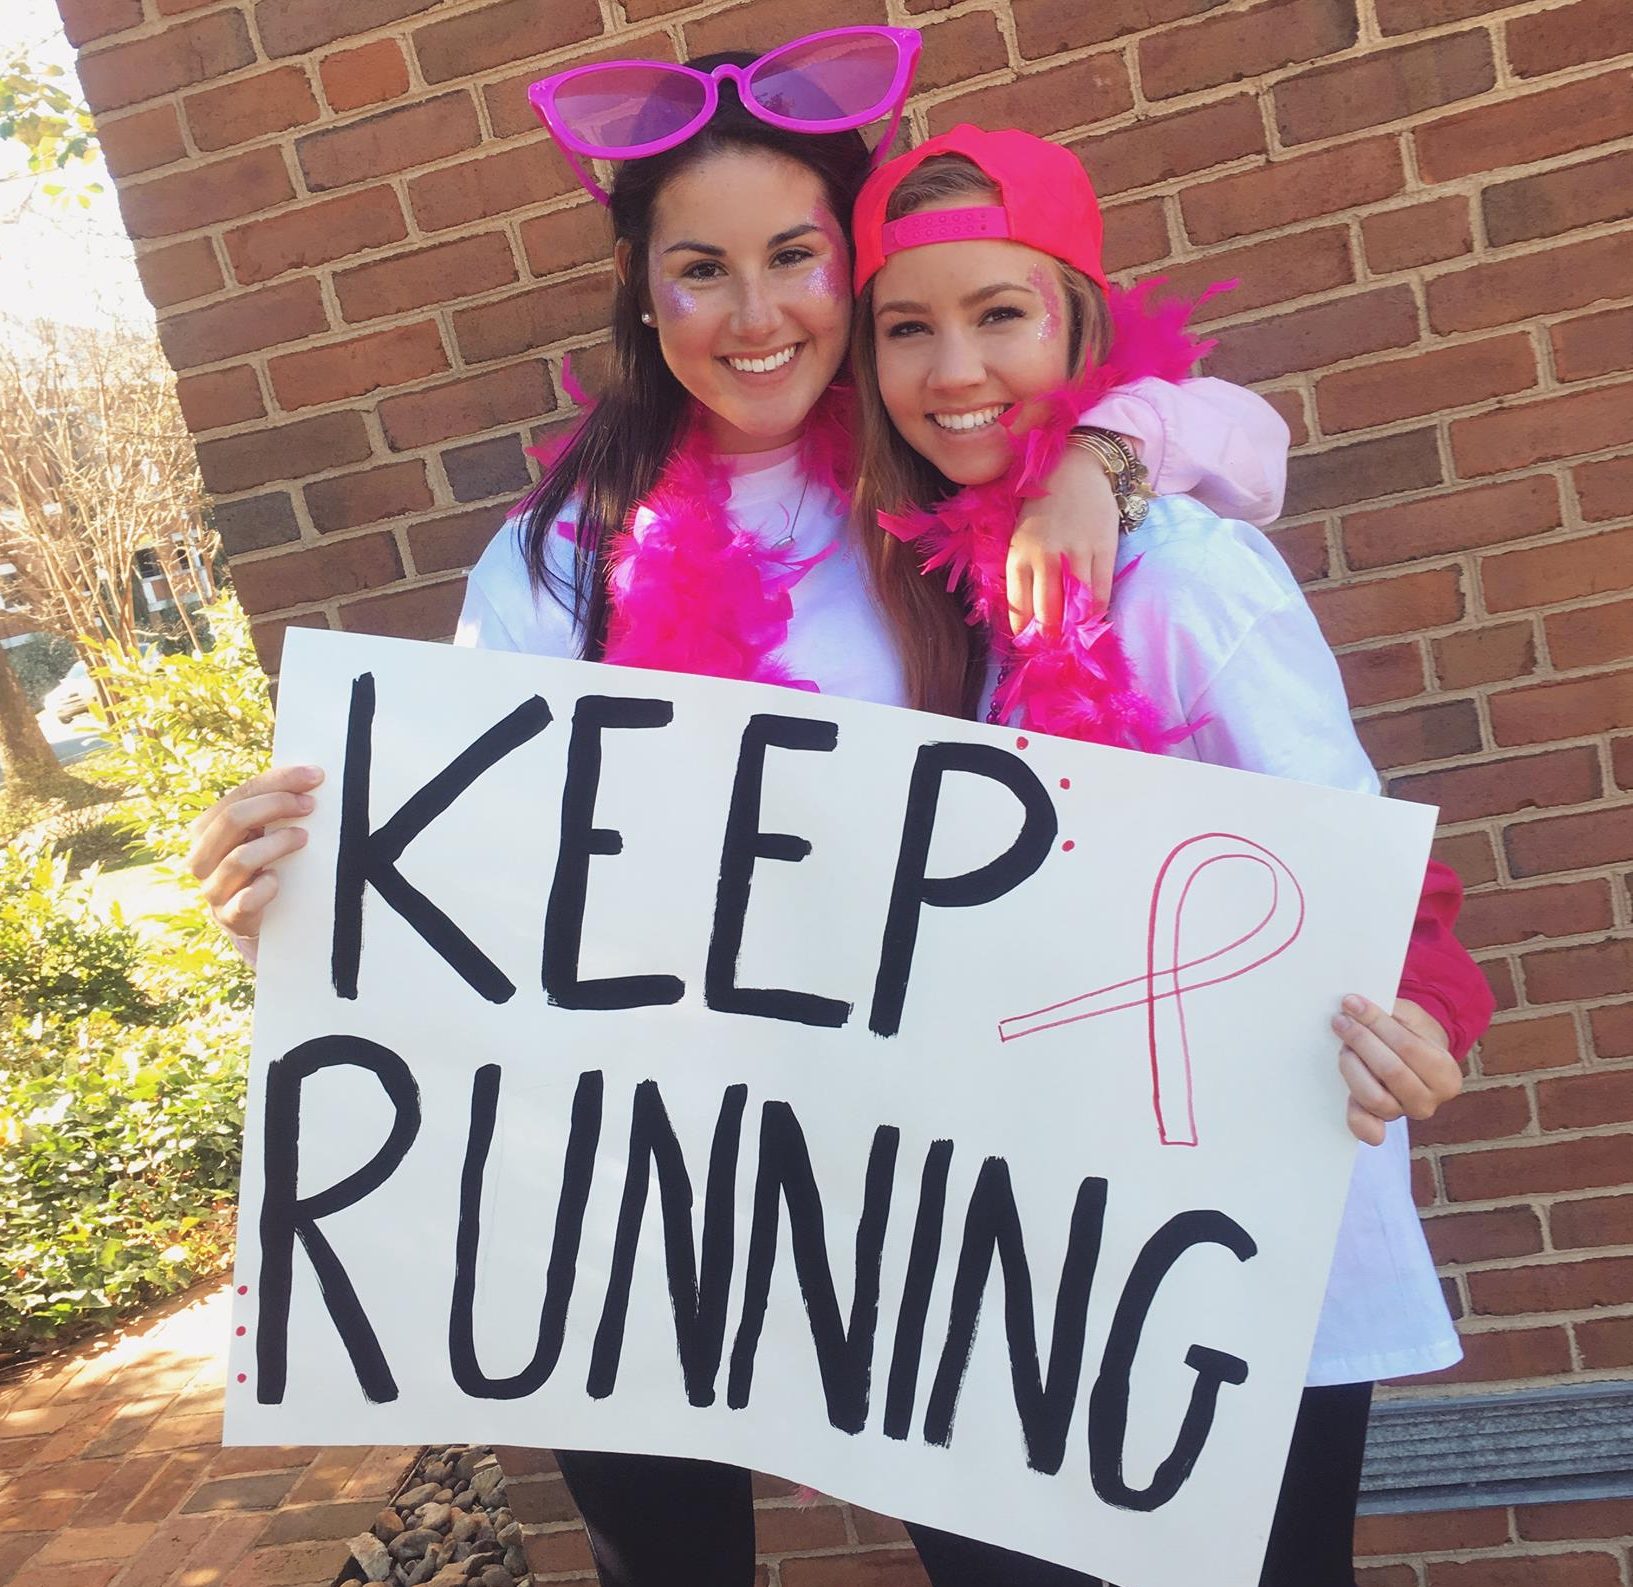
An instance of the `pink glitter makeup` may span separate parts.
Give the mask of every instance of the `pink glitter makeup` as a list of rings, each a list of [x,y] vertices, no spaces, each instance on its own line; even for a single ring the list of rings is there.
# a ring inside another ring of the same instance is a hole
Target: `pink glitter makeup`
[[[1058,283],[1052,270],[1041,264],[1033,266],[1028,276],[1028,283],[1044,302],[1044,312],[1039,328],[1039,341],[1053,341],[1060,332],[1060,303]]]
[[[657,285],[657,293],[666,316],[672,318],[687,318],[698,310],[698,305],[695,295],[674,281],[661,279]]]
[[[823,210],[813,218],[828,247],[828,256],[811,271],[807,278],[807,290],[813,297],[842,302],[850,301],[849,264],[849,246],[844,233],[835,219]]]

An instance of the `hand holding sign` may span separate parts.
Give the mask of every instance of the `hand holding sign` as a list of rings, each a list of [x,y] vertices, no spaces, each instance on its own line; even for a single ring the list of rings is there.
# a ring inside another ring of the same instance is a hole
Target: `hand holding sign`
[[[1422,1120],[1433,1116],[1440,1106],[1458,1095],[1462,1087],[1462,1070],[1447,1048],[1445,1030],[1419,1005],[1407,999],[1396,1000],[1392,1016],[1367,999],[1352,995],[1344,999],[1343,1012],[1333,1018],[1333,1029],[1346,1043],[1340,1055],[1340,1070],[1351,1092],[1347,1115],[1350,1128],[1359,1140],[1371,1145],[1382,1144],[1385,1123],[1404,1116]]]
[[[307,839],[304,828],[290,824],[311,813],[314,803],[311,793],[323,780],[323,772],[314,766],[277,767],[246,781],[221,798],[193,824],[193,846],[186,860],[217,923],[240,944],[255,944],[263,915],[278,891],[275,863],[300,849]],[[253,948],[246,954],[254,962]]]

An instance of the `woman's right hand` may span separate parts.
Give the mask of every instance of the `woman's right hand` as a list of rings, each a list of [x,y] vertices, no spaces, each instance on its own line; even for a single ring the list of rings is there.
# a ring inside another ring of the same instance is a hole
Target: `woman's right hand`
[[[256,943],[265,909],[278,892],[275,864],[304,845],[308,836],[301,825],[269,826],[281,822],[297,822],[315,807],[310,793],[324,778],[320,768],[309,766],[279,767],[251,778],[226,794],[192,824],[193,845],[187,860],[215,919],[248,961],[255,963]]]

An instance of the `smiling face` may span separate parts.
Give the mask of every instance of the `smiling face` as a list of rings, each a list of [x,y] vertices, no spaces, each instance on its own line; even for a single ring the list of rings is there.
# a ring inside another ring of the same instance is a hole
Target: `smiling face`
[[[719,452],[765,451],[797,439],[813,406],[832,380],[845,355],[850,311],[850,251],[816,174],[796,162],[761,152],[732,149],[689,166],[664,187],[654,211],[646,284],[665,362],[684,388],[707,410],[711,440]]]
[[[893,255],[874,278],[872,311],[877,378],[884,404],[903,439],[957,485],[981,484],[1000,476],[1014,454],[1009,432],[999,421],[1016,409],[1013,425],[1024,430],[1029,418],[1025,403],[1062,384],[1068,376],[1070,315],[1059,270],[1048,256],[1018,243],[999,240],[971,240],[912,247]],[[960,207],[970,200],[954,200],[925,208]]]

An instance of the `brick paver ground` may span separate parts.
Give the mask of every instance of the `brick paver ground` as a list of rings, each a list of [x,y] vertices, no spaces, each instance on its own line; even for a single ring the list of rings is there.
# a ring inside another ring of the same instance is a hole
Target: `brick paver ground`
[[[176,1303],[120,1334],[0,1384],[0,1587],[329,1587],[348,1558],[345,1539],[365,1529],[397,1487],[417,1451],[387,1447],[221,1448],[229,1292],[223,1287]]]

